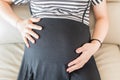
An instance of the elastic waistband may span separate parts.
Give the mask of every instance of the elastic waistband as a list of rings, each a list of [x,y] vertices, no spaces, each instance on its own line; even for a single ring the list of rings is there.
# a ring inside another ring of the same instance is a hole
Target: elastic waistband
[[[62,24],[69,24],[67,25],[74,24],[75,26],[79,25],[78,26],[90,27],[89,26],[81,22],[70,19],[60,18],[48,18],[44,17],[46,18],[41,18],[41,20],[37,23],[42,22],[44,22],[45,21],[46,23],[50,23],[49,22],[56,24],[54,23],[59,24],[61,23]]]

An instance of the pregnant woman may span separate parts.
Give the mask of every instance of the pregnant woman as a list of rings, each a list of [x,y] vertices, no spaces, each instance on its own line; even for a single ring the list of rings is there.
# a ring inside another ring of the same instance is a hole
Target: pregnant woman
[[[23,57],[21,66],[17,80],[101,80],[93,55],[100,47],[107,33],[108,29],[108,21],[106,7],[106,1],[104,0],[51,0],[0,0],[0,16],[2,16],[10,23],[17,28],[20,32],[26,45],[25,46],[24,55]],[[23,19],[17,16],[13,11],[10,6],[12,3],[16,5],[19,5],[28,3],[32,17],[28,19]],[[95,28],[92,36],[90,35],[89,24],[89,17],[90,7],[94,8],[93,9],[96,20]]]

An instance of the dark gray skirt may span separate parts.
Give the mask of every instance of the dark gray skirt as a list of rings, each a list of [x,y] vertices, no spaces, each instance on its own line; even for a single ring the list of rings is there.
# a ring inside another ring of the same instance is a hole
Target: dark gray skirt
[[[36,40],[36,44],[32,44],[29,40],[30,48],[27,48],[25,45],[24,55],[23,57],[21,66],[18,77],[18,80],[100,80],[100,76],[98,71],[93,55],[91,58],[85,65],[84,67],[75,71],[74,71],[71,73],[66,72],[67,66],[68,63],[81,55],[79,54],[78,54],[74,51],[79,47],[80,47],[84,44],[89,42],[91,37],[90,36],[89,26],[86,25],[80,22],[68,19],[52,18],[42,18],[41,21],[37,22],[36,22],[33,24],[39,25],[43,27],[43,30],[32,30],[34,31],[40,35],[40,38]]]

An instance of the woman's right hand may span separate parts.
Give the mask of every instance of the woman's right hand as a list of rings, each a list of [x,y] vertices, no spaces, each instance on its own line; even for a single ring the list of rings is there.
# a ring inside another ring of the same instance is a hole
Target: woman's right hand
[[[37,39],[40,37],[37,33],[35,33],[32,29],[42,30],[42,27],[37,25],[33,24],[33,22],[39,22],[40,20],[40,18],[29,18],[31,19],[27,19],[19,20],[16,25],[17,28],[20,32],[25,43],[27,47],[30,47],[28,40],[32,42],[33,43],[35,43],[35,39],[34,41],[33,37]]]

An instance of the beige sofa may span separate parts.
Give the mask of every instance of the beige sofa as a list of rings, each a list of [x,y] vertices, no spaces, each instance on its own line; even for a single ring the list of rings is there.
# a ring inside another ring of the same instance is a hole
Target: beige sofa
[[[102,80],[120,80],[120,28],[120,0],[109,0],[107,3],[109,16],[110,22],[110,28],[106,38],[105,39],[104,43],[102,47],[95,55],[95,59],[97,63],[97,64],[101,77]],[[10,24],[6,22],[4,18],[0,17],[0,80],[16,80],[17,78],[17,77],[21,62],[23,53],[24,53],[24,44],[20,34],[17,29],[16,29],[10,25]],[[28,6],[24,5],[22,7],[22,5],[20,6],[12,6],[15,12],[20,16],[24,18],[26,18],[30,17],[30,14],[28,10]],[[94,21],[93,14],[91,14],[91,24],[90,26],[91,30],[91,34],[93,30]]]

